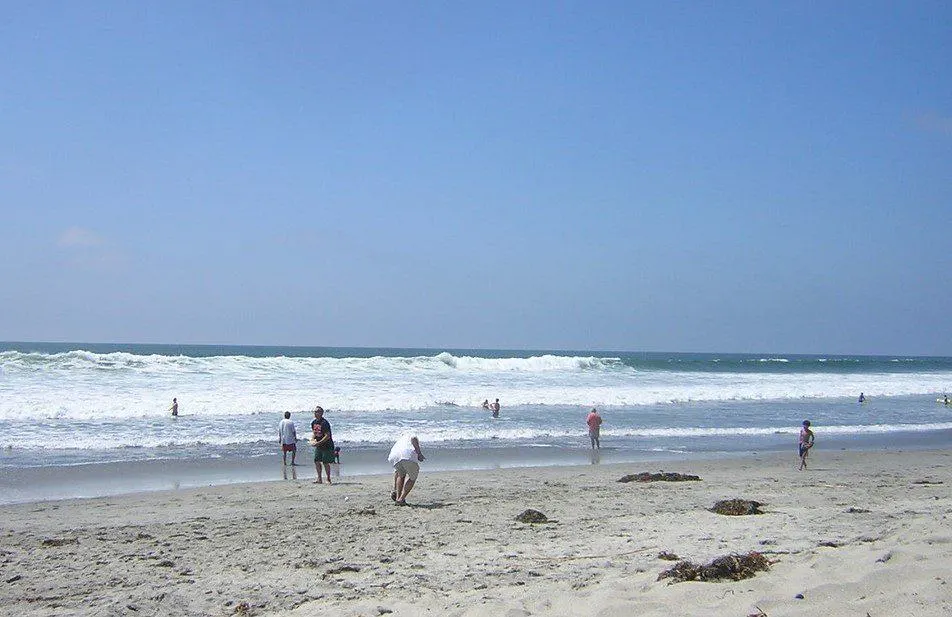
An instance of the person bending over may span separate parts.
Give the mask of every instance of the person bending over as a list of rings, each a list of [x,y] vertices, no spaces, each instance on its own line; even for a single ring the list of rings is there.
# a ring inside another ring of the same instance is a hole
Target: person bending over
[[[394,483],[391,498],[398,505],[406,505],[406,498],[415,484],[420,468],[419,463],[425,460],[418,438],[414,435],[407,434],[399,438],[391,449],[388,460],[394,467]]]

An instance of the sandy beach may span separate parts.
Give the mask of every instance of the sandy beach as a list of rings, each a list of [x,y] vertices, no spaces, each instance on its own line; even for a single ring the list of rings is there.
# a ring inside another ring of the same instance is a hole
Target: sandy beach
[[[656,615],[786,615],[927,616],[952,615],[952,586],[947,585],[952,559],[952,492],[949,485],[952,451],[817,452],[809,471],[797,472],[795,455],[768,454],[728,460],[506,469],[493,471],[428,473],[425,467],[407,508],[389,502],[390,476],[342,477],[336,486],[312,484],[313,469],[299,467],[301,479],[141,493],[112,497],[27,503],[0,507],[0,615],[402,615]],[[670,583],[657,577],[676,562],[658,558],[663,551],[700,564],[730,553],[760,552],[772,562],[770,570],[742,581]],[[717,500],[737,497],[762,502],[765,514],[731,517],[708,511]],[[699,482],[617,482],[625,474],[660,470],[700,475]],[[530,525],[514,519],[529,507],[545,514],[550,522]]]

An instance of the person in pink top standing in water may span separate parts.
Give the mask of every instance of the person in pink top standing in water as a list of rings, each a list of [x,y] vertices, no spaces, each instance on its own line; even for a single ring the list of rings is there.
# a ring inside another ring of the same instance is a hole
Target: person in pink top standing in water
[[[591,444],[592,449],[600,448],[600,427],[603,421],[601,417],[595,408],[592,408],[586,419],[586,423],[588,427]]]

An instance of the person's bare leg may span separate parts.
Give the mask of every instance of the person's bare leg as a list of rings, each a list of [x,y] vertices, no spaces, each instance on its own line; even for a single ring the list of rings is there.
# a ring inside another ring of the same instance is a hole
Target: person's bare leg
[[[331,469],[330,464],[325,462],[323,465],[327,479],[327,483],[331,485]]]
[[[321,464],[319,461],[315,461],[316,477],[317,475],[315,482],[313,483],[322,483],[321,468]]]
[[[415,483],[416,482],[412,479],[407,478],[405,482],[402,490],[398,497],[397,502],[402,504],[405,503],[406,498],[412,489]]]
[[[296,451],[292,451],[291,454],[291,465],[294,466],[296,465]]]
[[[394,501],[398,500],[403,490],[406,477],[404,474],[400,474],[399,472],[394,472],[394,492],[392,493],[392,497]]]

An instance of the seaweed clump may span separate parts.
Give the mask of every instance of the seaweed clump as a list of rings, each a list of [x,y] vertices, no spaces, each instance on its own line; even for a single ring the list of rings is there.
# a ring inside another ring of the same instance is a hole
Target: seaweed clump
[[[770,562],[761,553],[751,552],[745,555],[735,554],[719,557],[705,565],[700,565],[687,561],[681,561],[671,568],[660,573],[657,580],[668,578],[674,579],[670,583],[689,581],[713,582],[725,580],[737,581],[753,577],[757,572],[770,570]]]
[[[760,509],[763,504],[757,501],[738,499],[730,499],[716,502],[710,511],[719,514],[731,516],[738,516],[764,514],[764,512]]]
[[[544,523],[548,522],[548,518],[542,512],[532,509],[528,509],[516,516],[516,520],[523,523]]]
[[[670,482],[693,481],[701,481],[700,477],[696,475],[684,474],[673,472],[666,473],[664,472],[652,474],[647,472],[642,472],[637,474],[629,474],[622,477],[617,481],[622,483],[633,482],[645,482],[666,481]]]
[[[47,538],[49,539],[44,539],[41,543],[42,546],[47,547],[59,547],[71,544],[78,544],[79,542],[78,538]]]

